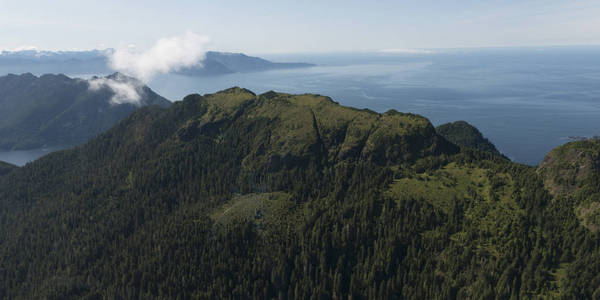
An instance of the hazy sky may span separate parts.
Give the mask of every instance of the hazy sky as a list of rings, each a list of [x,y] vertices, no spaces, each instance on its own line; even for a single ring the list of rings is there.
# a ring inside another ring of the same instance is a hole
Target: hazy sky
[[[209,49],[261,53],[352,51],[391,49],[545,45],[579,45],[600,44],[600,1],[552,0],[535,1],[517,0],[496,1],[492,0],[380,1],[327,0],[315,1],[222,1],[109,0],[99,1],[67,0],[63,1],[31,0],[0,0],[0,49],[12,49],[29,46],[34,46],[40,49],[83,49],[117,47],[133,44],[141,48],[150,46],[158,38],[176,35],[189,31],[210,37]]]

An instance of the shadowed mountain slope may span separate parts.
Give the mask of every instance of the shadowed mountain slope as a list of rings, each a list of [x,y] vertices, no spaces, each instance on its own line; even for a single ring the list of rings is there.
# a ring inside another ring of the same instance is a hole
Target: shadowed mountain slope
[[[480,131],[475,127],[464,121],[455,121],[457,122],[447,123],[436,127],[437,132],[444,137],[457,145],[491,153],[498,155],[502,155],[490,141],[482,135]]]
[[[0,77],[0,130],[0,149],[28,149],[57,146],[62,147],[77,145],[90,139],[113,126],[119,121],[141,106],[150,105],[169,106],[170,102],[157,94],[136,80],[117,73],[103,78],[94,78],[90,81],[70,78],[64,75],[53,75],[49,74],[38,77],[27,73],[20,75],[9,75]],[[137,94],[140,98],[128,102],[126,98],[117,103],[113,101],[117,96],[116,91],[106,84]],[[97,82],[95,88],[91,88],[91,82]]]

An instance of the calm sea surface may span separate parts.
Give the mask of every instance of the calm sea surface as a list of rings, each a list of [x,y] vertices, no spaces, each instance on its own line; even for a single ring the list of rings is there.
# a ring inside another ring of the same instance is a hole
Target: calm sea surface
[[[429,119],[435,125],[458,120],[465,120],[479,128],[502,152],[515,161],[533,165],[538,164],[550,149],[569,141],[569,137],[580,137],[600,135],[600,47],[555,47],[545,48],[478,50],[452,50],[420,55],[359,54],[263,56],[274,61],[301,61],[319,64],[313,68],[237,74],[214,77],[188,77],[176,75],[159,76],[149,86],[171,100],[177,100],[190,93],[211,93],[234,86],[245,87],[259,94],[271,90],[292,93],[315,93],[329,96],[344,105],[384,112],[390,109],[421,114]]]
[[[545,48],[466,50],[443,50],[427,54],[395,55],[379,53],[313,55],[261,55],[273,61],[297,61],[318,64],[311,68],[250,73],[242,73],[213,77],[190,77],[169,74],[157,77],[148,84],[152,89],[171,100],[178,100],[191,93],[211,93],[234,86],[239,86],[261,93],[271,90],[290,93],[315,93],[329,96],[343,105],[370,109],[381,112],[391,109],[420,114],[430,119],[434,125],[457,120],[465,120],[479,128],[500,150],[514,161],[534,165],[538,164],[550,149],[569,141],[569,137],[586,137],[600,135],[600,47],[550,47]],[[42,150],[0,153],[0,160],[21,164],[46,153]]]

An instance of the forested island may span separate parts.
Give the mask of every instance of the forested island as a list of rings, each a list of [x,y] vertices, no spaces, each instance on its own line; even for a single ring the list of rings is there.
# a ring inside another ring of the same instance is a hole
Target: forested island
[[[309,299],[368,299],[600,298],[600,181],[600,141],[594,140],[571,142],[552,151],[538,168],[515,163],[504,157],[477,129],[464,122],[437,129],[423,116],[393,111],[382,113],[341,106],[328,97],[310,94],[294,95],[273,92],[257,95],[239,87],[212,94],[192,95],[165,108],[154,105],[141,107],[107,131],[78,147],[56,152],[20,168],[0,164],[0,298],[14,299],[119,298],[159,299],[286,298]]]

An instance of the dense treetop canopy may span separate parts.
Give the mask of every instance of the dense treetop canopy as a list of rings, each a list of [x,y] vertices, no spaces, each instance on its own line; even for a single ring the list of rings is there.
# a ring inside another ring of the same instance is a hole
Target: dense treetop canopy
[[[545,184],[556,181],[561,170],[548,172],[547,164],[538,169],[513,163],[496,153],[455,146],[421,116],[390,111],[382,114],[340,106],[329,98],[317,95],[293,95],[270,92],[258,95],[239,87],[213,94],[189,96],[169,108],[143,107],[94,140],[73,149],[56,152],[0,177],[0,298],[172,298],[356,298],[437,299],[546,297],[591,298],[600,295],[600,245],[596,225],[600,219],[600,199],[588,196],[599,189],[598,178],[575,175],[563,194],[550,193]],[[593,155],[600,145],[582,143]],[[555,158],[568,164],[573,154]],[[573,185],[590,193],[570,192]]]

